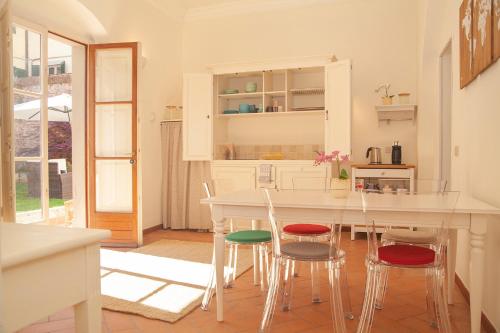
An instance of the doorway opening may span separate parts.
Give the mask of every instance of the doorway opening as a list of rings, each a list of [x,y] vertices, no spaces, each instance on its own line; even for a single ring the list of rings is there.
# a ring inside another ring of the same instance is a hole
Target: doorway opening
[[[440,138],[440,149],[439,172],[440,179],[446,180],[448,190],[451,186],[451,163],[452,151],[451,147],[452,121],[452,48],[451,40],[440,55]]]

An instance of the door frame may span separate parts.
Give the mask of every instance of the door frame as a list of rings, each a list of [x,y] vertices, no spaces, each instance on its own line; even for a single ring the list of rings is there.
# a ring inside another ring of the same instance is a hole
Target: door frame
[[[118,157],[113,159],[135,159],[134,166],[132,172],[132,192],[133,190],[132,200],[133,214],[135,214],[135,223],[132,224],[132,233],[135,238],[135,242],[122,242],[110,240],[105,240],[106,245],[113,246],[121,246],[134,247],[142,245],[142,228],[139,228],[140,222],[139,191],[140,187],[139,180],[139,157],[140,153],[138,135],[139,125],[138,110],[138,66],[139,46],[138,42],[126,42],[120,43],[89,44],[87,58],[88,70],[87,83],[88,81],[87,99],[88,103],[87,112],[87,202],[87,215],[88,227],[93,228],[97,227],[95,219],[96,209],[95,195],[96,191],[95,172],[95,112],[97,104],[132,104],[132,157]],[[95,52],[100,49],[111,49],[114,48],[132,48],[132,101],[97,102],[95,99]],[[107,213],[103,212],[101,214],[112,219],[114,215],[121,213]],[[99,159],[105,160],[109,158],[104,157]]]
[[[438,62],[439,90],[438,99],[439,103],[438,122],[438,138],[439,142],[438,149],[438,159],[436,163],[437,169],[437,174],[441,180],[443,176],[443,164],[444,152],[442,148],[445,134],[443,131],[444,118],[443,120],[444,112],[444,101],[443,94],[445,93],[444,89],[443,66],[443,57],[449,50],[450,54],[450,65],[449,63],[450,71],[450,94],[449,108],[450,108],[448,121],[450,122],[450,129],[448,134],[450,141],[450,175],[450,179],[447,179],[447,189],[451,184],[451,180],[452,148],[452,127],[451,125],[453,105],[453,43],[451,37],[445,44],[439,55]]]

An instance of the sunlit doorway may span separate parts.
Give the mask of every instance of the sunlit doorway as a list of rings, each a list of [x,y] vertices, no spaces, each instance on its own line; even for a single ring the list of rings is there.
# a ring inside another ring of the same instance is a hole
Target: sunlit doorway
[[[36,223],[67,226],[76,225],[85,226],[85,151],[84,147],[85,133],[85,46],[28,25],[16,24],[13,29],[14,115],[15,172],[16,192],[16,223]]]

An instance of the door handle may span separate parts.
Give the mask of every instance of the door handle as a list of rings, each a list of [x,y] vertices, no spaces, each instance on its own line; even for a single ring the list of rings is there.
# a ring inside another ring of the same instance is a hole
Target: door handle
[[[131,159],[130,158],[129,163],[133,165],[134,163],[135,165],[135,159]]]

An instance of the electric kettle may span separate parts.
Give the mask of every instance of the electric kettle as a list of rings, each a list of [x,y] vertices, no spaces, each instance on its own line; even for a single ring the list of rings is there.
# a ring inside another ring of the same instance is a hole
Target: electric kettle
[[[369,158],[370,160],[370,164],[380,164],[382,163],[381,152],[381,148],[375,147],[370,147],[369,149],[368,147],[366,154],[366,158]]]

